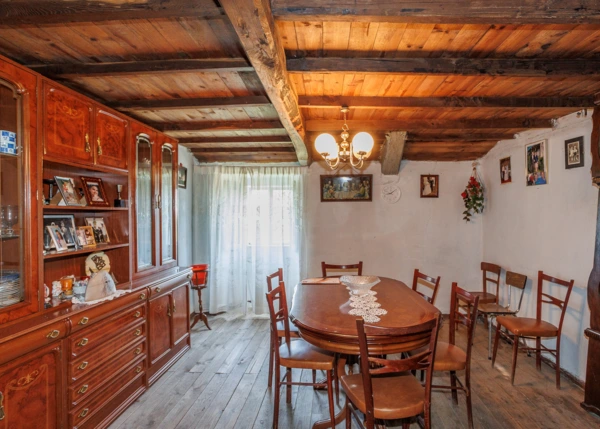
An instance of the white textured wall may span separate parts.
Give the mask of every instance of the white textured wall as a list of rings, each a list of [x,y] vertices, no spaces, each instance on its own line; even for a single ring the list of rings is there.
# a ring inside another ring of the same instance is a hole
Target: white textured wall
[[[521,315],[535,318],[537,282],[537,273],[539,269],[553,276],[567,280],[574,279],[575,283],[564,324],[561,351],[561,366],[579,378],[584,379],[587,353],[587,341],[582,333],[589,323],[589,310],[587,306],[587,281],[593,262],[596,207],[598,192],[592,185],[589,172],[591,164],[590,139],[592,127],[591,118],[578,118],[573,114],[561,119],[554,130],[532,131],[521,134],[517,140],[502,141],[481,160],[487,192],[483,229],[483,259],[500,265],[504,268],[525,274],[529,277]],[[525,187],[525,144],[548,138],[549,178],[548,184],[534,187]],[[583,135],[585,148],[584,167],[565,170],[564,140]],[[512,183],[500,185],[499,159],[511,156],[512,168]],[[543,314],[545,320],[558,324],[560,312],[556,310],[550,312],[546,309]],[[548,340],[548,345],[554,346],[555,340]]]
[[[431,276],[441,276],[440,290],[435,305],[446,314],[449,310],[451,282],[458,281],[463,288],[480,290],[481,286],[479,267],[482,250],[482,217],[478,216],[468,224],[462,220],[463,203],[460,195],[471,173],[471,162],[448,163],[420,162],[403,161],[398,183],[402,191],[402,198],[395,204],[387,204],[381,197],[382,184],[398,180],[398,176],[382,176],[380,163],[374,162],[363,172],[373,174],[373,202],[320,202],[320,174],[332,174],[319,163],[313,163],[309,169],[307,193],[307,215],[308,229],[306,233],[308,272],[310,276],[321,275],[320,263],[324,260],[331,263],[352,263],[362,260],[364,264],[363,273],[399,279],[410,286],[414,269],[418,268]],[[420,198],[419,193],[420,174],[440,174],[440,198]]]

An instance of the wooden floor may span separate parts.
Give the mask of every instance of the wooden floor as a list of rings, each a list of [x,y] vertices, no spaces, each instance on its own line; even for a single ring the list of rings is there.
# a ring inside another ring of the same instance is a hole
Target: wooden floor
[[[264,320],[227,320],[215,316],[209,320],[213,331],[197,324],[192,333],[192,349],[184,356],[112,425],[110,429],[141,428],[179,429],[190,428],[213,429],[270,428],[272,420],[273,394],[267,387],[268,357],[268,322]],[[535,358],[520,354],[514,387],[509,383],[510,347],[506,344],[500,344],[496,368],[492,369],[487,357],[487,332],[481,324],[477,326],[472,367],[475,427],[480,429],[541,428],[587,429],[600,427],[600,419],[584,412],[579,405],[584,396],[582,390],[566,379],[562,379],[562,391],[555,390],[553,369],[544,364],[541,373],[535,371]],[[328,407],[326,392],[315,392],[310,386],[293,389],[292,405],[282,402],[280,412],[280,428],[309,429],[313,422],[326,416]],[[432,400],[432,428],[467,428],[464,396],[459,395],[459,407],[452,406],[449,392],[434,392]],[[293,374],[310,382],[310,372],[298,372]],[[441,335],[447,337],[448,328],[446,323]],[[345,428],[345,424],[340,424],[337,428]],[[446,377],[436,380],[446,382]]]

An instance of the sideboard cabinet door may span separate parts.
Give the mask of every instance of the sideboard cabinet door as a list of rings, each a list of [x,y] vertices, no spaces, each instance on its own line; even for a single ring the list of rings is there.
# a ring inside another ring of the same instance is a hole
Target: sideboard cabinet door
[[[149,349],[150,365],[154,364],[163,356],[171,350],[171,337],[170,332],[172,312],[170,294],[166,294],[149,301],[148,321],[149,331]]]
[[[91,127],[93,107],[92,103],[83,98],[72,94],[44,81],[44,112],[43,116],[44,148],[45,155],[70,160],[93,164],[93,147]]]
[[[60,345],[53,344],[19,358],[4,365],[0,366],[0,429],[52,429],[61,427],[59,410],[60,386],[60,374],[61,350]]]
[[[185,339],[189,332],[189,288],[188,284],[180,286],[173,290],[172,294],[173,322],[173,326],[172,330],[173,334],[173,346],[177,345],[180,342]]]
[[[96,164],[118,168],[125,170],[128,166],[127,140],[128,122],[127,120],[97,107],[95,117],[95,132]]]

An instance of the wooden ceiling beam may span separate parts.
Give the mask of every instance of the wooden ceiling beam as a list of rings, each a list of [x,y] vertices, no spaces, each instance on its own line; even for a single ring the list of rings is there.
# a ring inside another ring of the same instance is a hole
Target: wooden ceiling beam
[[[263,130],[284,129],[280,121],[270,121],[266,120],[264,121],[213,121],[191,122],[154,123],[150,125],[161,131],[167,132],[180,131],[190,132],[199,131],[205,132],[210,131],[234,131],[257,130]]]
[[[492,141],[509,140],[514,138],[514,133],[472,133],[468,132],[443,135],[435,135],[419,133],[414,133],[410,132],[407,137],[408,142],[414,143],[429,142],[469,142]]]
[[[465,0],[450,2],[443,0],[432,1],[398,0],[321,0],[317,2],[305,0],[272,0],[273,15],[279,20],[305,21],[384,22],[423,23],[490,24],[498,23],[509,24],[565,24],[582,23],[595,24],[600,23],[600,6],[596,0],[563,0],[559,2],[508,0],[500,2],[473,0]]]
[[[577,108],[594,107],[594,96],[586,97],[372,97],[350,96],[299,96],[299,105],[303,108],[332,108],[339,109],[341,105],[349,106],[353,109],[379,109],[402,108],[553,108]]]
[[[399,172],[407,135],[406,131],[393,131],[387,134],[385,143],[381,149],[380,161],[381,163],[381,173],[384,175],[397,175]]]
[[[270,147],[243,147],[239,147],[223,148],[212,148],[192,149],[192,154],[196,154],[213,153],[211,154],[222,153],[226,154],[229,153],[259,153],[263,152],[280,153],[286,153],[295,152],[294,146]]]
[[[178,139],[179,144],[188,145],[191,147],[191,145],[198,145],[198,146],[210,144],[238,144],[242,143],[263,144],[291,144],[291,139],[287,136],[239,136],[235,137],[187,137]]]
[[[306,57],[304,58],[291,58],[287,60],[287,70],[292,73],[365,73],[388,74],[427,75],[493,76],[520,77],[571,77],[600,75],[600,59],[521,59],[459,58],[348,58],[326,57]]]
[[[121,1],[79,0],[62,1],[50,0],[40,0],[33,2],[29,0],[13,0],[0,3],[0,25],[19,25],[23,24],[32,25],[64,24],[78,22],[94,22],[118,20],[134,20],[185,17],[190,18],[225,18],[223,9],[217,6],[214,0],[198,0],[194,1],[184,0],[155,0]]]
[[[219,0],[229,18],[249,59],[262,83],[295,147],[298,160],[301,165],[309,165],[311,161],[311,155],[304,141],[305,135],[304,120],[297,103],[297,96],[287,74],[285,53],[272,14],[270,0]]]
[[[552,128],[552,120],[548,119],[515,119],[511,118],[497,119],[415,119],[409,118],[400,120],[348,120],[347,123],[351,130],[359,131],[373,131],[408,130],[447,129],[500,129],[504,128],[513,129],[546,128]],[[307,120],[306,125],[308,131],[330,132],[335,133],[342,129],[343,120]]]
[[[234,108],[239,107],[260,107],[271,106],[269,99],[264,96],[247,96],[245,97],[205,98],[184,98],[161,100],[125,100],[116,102],[108,103],[109,106],[118,110],[129,112],[135,111],[154,110],[202,109]]]
[[[47,76],[64,78],[73,77],[90,77],[121,76],[147,74],[155,74],[181,72],[245,72],[254,70],[251,64],[244,58],[212,58],[210,59],[174,59],[102,63],[58,64],[44,64],[40,65],[32,64],[26,66],[33,70]]]

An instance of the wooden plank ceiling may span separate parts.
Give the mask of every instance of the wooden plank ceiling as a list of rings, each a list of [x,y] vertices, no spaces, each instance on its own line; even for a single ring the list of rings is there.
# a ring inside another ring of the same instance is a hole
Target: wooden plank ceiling
[[[0,3],[0,53],[177,137],[202,162],[277,162],[306,164],[321,157],[313,151],[314,140],[320,132],[341,133],[341,105],[349,105],[348,124],[352,133],[369,130],[376,138],[375,159],[389,131],[407,131],[404,159],[452,161],[477,159],[499,142],[527,129],[552,127],[553,119],[594,106],[595,94],[600,92],[600,13],[595,1],[565,0],[548,8],[544,2],[509,0],[488,8],[483,1],[463,0],[457,2],[361,0],[223,0],[222,4],[212,0],[149,0],[104,2],[76,0],[67,2],[39,1],[34,8],[24,0]]]

